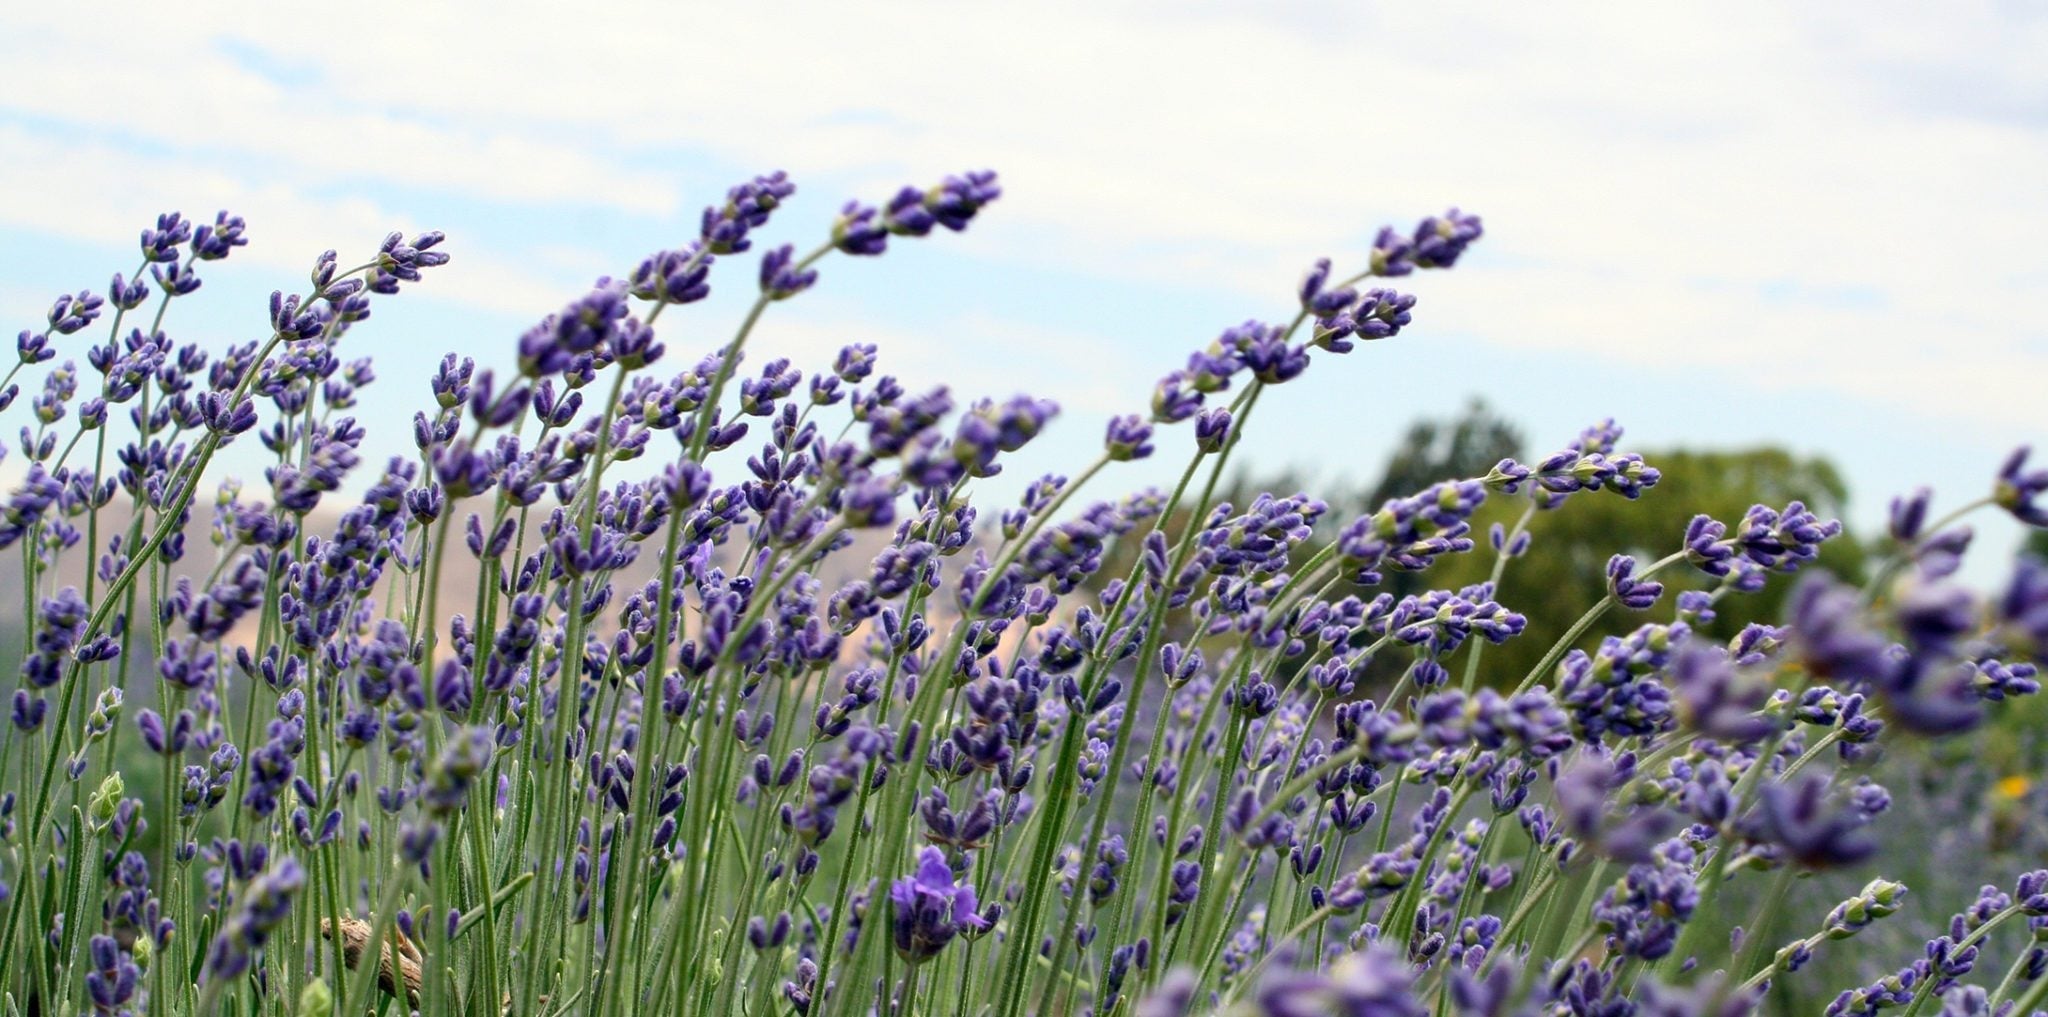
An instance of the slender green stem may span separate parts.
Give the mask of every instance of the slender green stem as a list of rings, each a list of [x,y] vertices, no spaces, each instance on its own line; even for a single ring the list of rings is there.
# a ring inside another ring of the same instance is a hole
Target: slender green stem
[[[1514,525],[1506,534],[1496,554],[1494,563],[1488,583],[1497,590],[1510,557],[1509,550],[1526,530],[1538,509],[1538,503],[1531,498]],[[1466,664],[1461,682],[1461,689],[1469,694],[1475,688],[1481,659],[1486,647],[1485,640],[1473,640],[1470,648],[1467,652]]]
[[[1768,966],[1760,967],[1760,960],[1770,954],[1770,932],[1771,920],[1782,906],[1785,896],[1799,872],[1793,864],[1782,864],[1768,891],[1759,899],[1757,909],[1746,928],[1742,956],[1728,971],[1729,978],[1743,977],[1744,972],[1760,971],[1767,974]]]

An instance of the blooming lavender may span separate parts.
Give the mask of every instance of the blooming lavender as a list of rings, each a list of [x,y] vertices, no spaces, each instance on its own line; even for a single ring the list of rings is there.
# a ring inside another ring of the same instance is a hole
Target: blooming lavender
[[[782,172],[749,179],[704,209],[695,235],[606,276],[519,335],[446,358],[418,389],[410,430],[385,435],[358,405],[378,374],[349,341],[381,302],[432,282],[452,243],[438,233],[387,236],[359,260],[319,254],[301,292],[274,294],[258,332],[222,348],[176,338],[169,312],[258,232],[225,211],[205,223],[168,213],[140,235],[140,263],[104,288],[62,293],[17,341],[0,404],[23,421],[0,514],[0,545],[20,557],[24,643],[6,663],[10,724],[0,759],[0,993],[20,1013],[519,1014],[751,1013],[1693,1015],[1747,1014],[1903,904],[1908,888],[1879,876],[1831,910],[1762,926],[1740,903],[1781,903],[1794,879],[1868,866],[1894,800],[1860,765],[1979,728],[2034,692],[2048,641],[2048,565],[2026,558],[1990,599],[1952,582],[1969,530],[1918,492],[1894,504],[1887,558],[1864,590],[1824,576],[1816,562],[1843,528],[1798,502],[1693,522],[1657,548],[1610,548],[1601,600],[1566,632],[1536,632],[1499,582],[1540,533],[1529,521],[1598,495],[1650,496],[1663,476],[1602,420],[1545,458],[1438,483],[1347,519],[1306,491],[1216,499],[1266,392],[1428,324],[1409,285],[1466,260],[1484,225],[1455,209],[1313,266],[1274,316],[1227,325],[1106,421],[1072,423],[1045,397],[907,389],[873,345],[848,345],[825,365],[748,358],[751,333],[774,306],[835,284],[834,255],[870,256],[972,227],[1003,194],[995,173],[977,170],[845,205],[809,244],[781,236],[797,186]],[[2032,1013],[2048,994],[2048,952],[1997,931],[2048,928],[2048,874],[1990,883],[1917,951],[1860,985],[1826,986],[1831,1013]],[[1053,427],[1101,428],[1098,453],[998,499],[983,484]],[[730,339],[707,348],[664,317],[730,283],[752,303]],[[1795,583],[1785,623],[1708,636],[1717,606],[1773,583]],[[2046,482],[2020,452],[1980,503],[2037,526]],[[1124,462],[1174,458],[1186,464],[1173,490],[1114,490]],[[1431,587],[1430,569],[1462,555],[1492,563],[1491,581]],[[1487,648],[1530,638],[1552,647],[1533,670],[1507,673]],[[239,441],[264,465],[247,483],[216,476],[216,454]],[[1476,540],[1475,519],[1507,500],[1523,521]]]
[[[891,883],[889,901],[892,913],[891,924],[894,949],[902,959],[918,964],[935,956],[959,934],[983,932],[990,924],[979,915],[973,885],[956,885],[954,874],[940,849],[928,847],[920,851],[915,875]]]

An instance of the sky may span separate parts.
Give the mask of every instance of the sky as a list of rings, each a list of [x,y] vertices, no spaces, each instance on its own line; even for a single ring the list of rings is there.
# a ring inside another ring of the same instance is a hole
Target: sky
[[[1373,5],[1355,3],[976,5],[879,2],[856,4],[418,4],[365,10],[280,4],[155,4],[84,19],[58,5],[0,4],[0,323],[36,328],[52,297],[133,269],[135,234],[161,211],[245,216],[251,241],[171,314],[169,332],[223,344],[262,336],[268,292],[297,289],[320,250],[364,255],[390,230],[444,229],[452,261],[351,333],[346,356],[375,356],[382,379],[363,395],[373,446],[399,452],[434,361],[446,350],[505,366],[520,332],[591,284],[693,236],[699,211],[753,173],[786,169],[800,189],[766,237],[811,246],[843,203],[983,166],[1001,171],[1005,195],[964,233],[896,243],[883,259],[828,258],[816,290],[774,308],[748,349],[819,367],[846,341],[877,342],[885,371],[970,398],[1026,392],[1061,402],[1063,419],[1010,469],[1020,480],[1085,461],[1110,414],[1144,410],[1154,381],[1235,322],[1288,317],[1296,281],[1316,257],[1359,266],[1376,231],[1455,206],[1484,216],[1488,235],[1457,268],[1400,281],[1419,296],[1414,324],[1396,338],[1323,362],[1259,407],[1245,450],[1261,469],[1296,468],[1334,492],[1370,485],[1410,421],[1455,414],[1475,395],[1519,425],[1538,455],[1606,416],[1628,428],[1624,449],[1781,447],[1834,460],[1851,483],[1850,523],[1873,530],[1893,493],[1933,484],[1942,506],[1977,498],[2015,444],[2048,448],[2048,76],[2048,11],[2027,4]],[[726,340],[752,288],[752,261],[721,264],[713,299],[660,322],[671,356],[695,358]],[[1164,482],[1186,434],[1103,489]],[[2019,528],[1980,514],[1984,551],[2009,550]],[[1974,578],[2002,577],[2001,554],[1980,554]]]

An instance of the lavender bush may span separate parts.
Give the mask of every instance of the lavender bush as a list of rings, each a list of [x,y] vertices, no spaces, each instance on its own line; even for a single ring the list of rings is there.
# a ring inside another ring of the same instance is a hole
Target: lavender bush
[[[1109,420],[1095,460],[1031,484],[1018,504],[973,506],[969,492],[1053,422],[1054,403],[907,392],[858,344],[809,375],[782,359],[742,370],[747,336],[770,307],[815,285],[821,261],[966,227],[1000,192],[991,172],[844,207],[819,247],[760,251],[753,305],[727,345],[691,362],[655,331],[667,308],[704,299],[717,263],[745,255],[794,186],[780,173],[734,187],[691,242],[598,285],[518,338],[515,374],[444,359],[413,421],[414,450],[365,477],[355,394],[375,376],[342,342],[374,307],[446,261],[440,233],[390,237],[361,264],[322,254],[302,295],[273,294],[268,336],[221,351],[168,337],[165,312],[246,239],[241,219],[159,217],[131,274],[54,302],[45,325],[21,333],[0,410],[29,390],[0,544],[19,553],[24,639],[1,763],[0,1008],[10,1014],[989,1014],[1721,1015],[1753,1012],[1815,957],[1902,907],[1906,886],[1877,877],[1830,909],[1780,915],[1796,879],[1869,859],[1891,800],[1868,766],[1891,740],[1961,736],[2034,682],[2048,643],[2048,565],[2027,558],[1988,603],[1951,581],[1980,507],[2048,526],[2048,475],[2016,452],[1987,496],[1932,522],[1926,491],[1895,502],[1886,556],[1865,590],[1802,569],[1841,528],[1796,504],[1692,523],[1657,561],[1612,558],[1605,597],[1568,632],[1536,633],[1493,590],[1551,513],[1584,498],[1638,497],[1660,477],[1603,422],[1547,458],[1428,488],[1336,526],[1305,493],[1215,505],[1218,482],[1266,390],[1408,326],[1415,298],[1385,284],[1457,262],[1482,225],[1456,210],[1379,236],[1352,276],[1318,261],[1278,320],[1233,325],[1157,383],[1148,410]],[[2048,987],[2048,870],[1993,879],[1894,974],[1835,992],[1828,1014],[2036,1014]],[[1727,598],[1796,580],[1790,618],[1719,644],[1692,633]],[[1396,598],[1373,586],[1464,553],[1491,556],[1493,582]],[[1188,460],[1173,489],[1086,500],[1159,446]],[[233,441],[259,442],[274,459],[258,485],[209,478],[215,455]],[[1515,638],[1551,645],[1526,675],[1487,668],[1485,648]],[[1487,499],[1516,499],[1521,515],[1478,540],[1467,520]],[[1647,618],[1627,634],[1579,645],[1614,610]],[[1404,663],[1393,688],[1360,687],[1374,659]],[[1799,938],[1727,935],[1770,919]]]

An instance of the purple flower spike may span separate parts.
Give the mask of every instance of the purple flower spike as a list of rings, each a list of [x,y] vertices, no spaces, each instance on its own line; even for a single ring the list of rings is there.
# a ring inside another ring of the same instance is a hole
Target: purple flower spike
[[[1784,783],[1770,783],[1763,787],[1761,805],[1749,824],[1749,834],[1782,847],[1793,861],[1812,868],[1852,865],[1875,853],[1877,844],[1863,828],[1868,819],[1852,809],[1832,809],[1826,800],[1829,779],[1819,774],[1807,773]]]
[[[430,231],[416,236],[408,243],[403,240],[402,234],[395,232],[388,235],[380,247],[376,268],[372,271],[368,287],[373,292],[385,294],[397,293],[400,282],[418,282],[423,269],[445,265],[450,258],[446,253],[431,249],[443,242],[446,235],[439,231]]]
[[[198,226],[192,236],[191,248],[195,256],[201,260],[218,260],[227,257],[235,247],[247,246],[248,241],[244,235],[246,224],[241,217],[231,215],[224,210],[219,212],[213,224]]]
[[[1305,276],[1298,290],[1298,297],[1304,311],[1318,318],[1329,318],[1347,309],[1357,298],[1356,292],[1349,288],[1326,289],[1332,267],[1330,259],[1324,258],[1318,260]]]
[[[801,292],[814,284],[817,278],[817,272],[797,264],[793,245],[786,244],[770,252],[763,257],[759,273],[761,291],[772,300],[782,300]]]
[[[970,171],[963,176],[950,176],[924,196],[924,205],[939,225],[956,232],[963,230],[981,207],[1001,196],[1001,189],[996,182],[998,176],[993,170]]]
[[[1412,258],[1414,265],[1423,268],[1451,268],[1469,244],[1484,235],[1480,216],[1461,213],[1458,209],[1452,208],[1441,217],[1428,217],[1418,224],[1414,235]]]
[[[121,948],[112,936],[96,935],[90,940],[89,953],[91,964],[85,979],[88,991],[97,1013],[108,1015],[133,1012],[125,1008],[136,1002],[142,973],[128,951]]]
[[[1431,1011],[1415,998],[1412,988],[1415,976],[1413,970],[1388,948],[1375,944],[1362,951],[1340,957],[1324,972],[1275,971],[1263,977],[1257,991],[1257,1012],[1274,1017],[1302,1017],[1325,1014],[1342,1014],[1360,1017],[1425,1017]]]
[[[883,212],[883,218],[887,232],[898,235],[911,236],[924,236],[928,234],[936,221],[931,212],[925,208],[923,192],[906,185],[887,204]]]
[[[51,331],[60,334],[72,334],[84,328],[97,318],[106,301],[88,291],[82,290],[75,295],[60,295],[53,303],[47,314],[47,320]]]
[[[773,211],[797,189],[784,172],[778,171],[730,188],[725,206],[705,208],[702,216],[701,241],[715,254],[742,253],[752,245],[748,237],[750,230],[765,225]]]
[[[862,256],[881,255],[886,249],[889,230],[879,221],[880,210],[857,201],[848,201],[834,225],[832,234],[835,247],[844,253]]]
[[[2029,446],[2021,446],[2010,455],[2001,468],[1994,486],[1993,501],[2024,523],[2038,527],[2048,527],[2048,505],[2040,504],[2038,498],[2048,490],[2048,468],[2024,471],[2030,452]]]
[[[1997,615],[2004,624],[2011,640],[2020,644],[2018,648],[2039,661],[2048,662],[2048,562],[2029,556],[2018,559],[2012,581],[1996,605]]]
[[[662,251],[648,257],[636,269],[631,279],[631,294],[637,298],[665,303],[688,303],[703,299],[710,292],[706,281],[713,257],[702,252],[699,245],[694,243],[685,249]]]
[[[1218,408],[1204,411],[1196,418],[1196,438],[1198,447],[1205,453],[1216,453],[1226,447],[1232,435],[1232,416],[1227,409]]]
[[[1610,419],[1585,430],[1575,443],[1531,466],[1509,459],[1501,460],[1483,480],[1487,487],[1511,494],[1518,493],[1527,484],[1540,509],[1557,508],[1573,493],[1606,489],[1632,500],[1661,481],[1661,473],[1636,454],[1611,452],[1622,431]],[[1694,526],[1704,523],[1720,526],[1705,517],[1698,517]],[[1688,547],[1697,534],[1688,531]],[[1717,529],[1711,539],[1718,540],[1722,534]]]
[[[971,884],[958,885],[942,850],[927,846],[918,852],[919,864],[914,876],[894,881],[890,893],[893,915],[892,931],[896,950],[904,960],[914,964],[930,959],[961,932],[982,932],[990,925],[979,913],[976,894]]]
[[[1105,446],[1111,458],[1120,461],[1128,461],[1146,458],[1153,452],[1151,426],[1135,415],[1112,418],[1106,429]]]
[[[1355,335],[1366,340],[1390,338],[1412,321],[1412,309],[1418,299],[1410,294],[1403,294],[1390,289],[1371,289],[1349,313]]]
[[[1664,586],[1660,583],[1635,577],[1636,562],[1627,555],[1614,555],[1607,564],[1607,572],[1610,595],[1628,609],[1638,611],[1647,610],[1657,602],[1664,590]]]
[[[1440,217],[1432,216],[1420,221],[1411,238],[1403,237],[1390,228],[1383,228],[1375,240],[1370,262],[1372,274],[1384,277],[1396,277],[1409,274],[1417,268],[1448,268],[1453,266],[1468,245],[1484,235],[1480,216],[1464,214],[1453,208]]]
[[[139,276],[131,280],[125,279],[121,273],[116,273],[112,276],[108,289],[108,299],[118,310],[132,310],[141,305],[149,296],[149,289]]]
[[[521,373],[527,378],[538,378],[567,371],[580,356],[609,350],[618,337],[628,316],[625,284],[602,278],[590,292],[528,330],[519,341],[518,355]]]
[[[304,885],[306,872],[294,858],[285,857],[250,881],[237,895],[231,912],[209,952],[202,983],[209,984],[234,978],[247,971],[268,940],[269,934],[288,917],[292,898]]]
[[[1973,689],[1978,672],[1973,664],[1944,657],[1934,653],[1920,653],[1907,658],[1896,667],[1880,690],[1886,694],[1886,706],[1902,727],[1913,732],[1934,737],[1953,735],[1974,728],[1984,717],[1980,701]],[[1994,677],[1993,689],[2004,684]]]
[[[1893,497],[1889,510],[1889,530],[1891,538],[1900,544],[1910,544],[1919,539],[1932,497],[1932,489],[1921,486],[1909,496]]]
[[[1857,593],[1821,576],[1799,584],[1791,594],[1790,615],[1796,639],[1809,670],[1818,678],[1880,683],[1895,666],[1889,654],[1887,641],[1863,625]]]
[[[1751,744],[1778,730],[1777,722],[1759,714],[1766,701],[1766,690],[1760,686],[1743,687],[1733,662],[1726,650],[1699,646],[1689,642],[1674,657],[1670,670],[1671,680],[1689,727],[1703,735],[1737,744]]]
[[[1975,629],[1978,616],[1978,603],[1966,588],[1951,585],[1916,584],[1899,597],[1896,610],[1898,626],[1916,648],[1946,648]]]
[[[151,262],[162,262],[175,261],[177,256],[174,248],[191,238],[191,226],[180,213],[172,212],[158,215],[156,228],[142,231],[140,245],[145,258]]]

